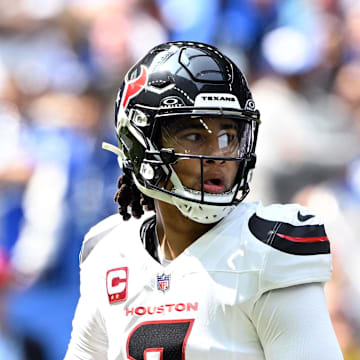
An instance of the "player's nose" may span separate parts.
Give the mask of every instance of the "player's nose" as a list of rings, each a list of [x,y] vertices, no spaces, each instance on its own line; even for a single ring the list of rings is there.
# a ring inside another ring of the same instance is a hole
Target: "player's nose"
[[[216,136],[214,136],[209,139],[207,143],[206,155],[212,157],[223,157],[227,155],[225,154],[224,153],[224,149],[222,149]],[[208,159],[206,159],[205,163],[208,164],[221,164],[225,162],[224,160]]]
[[[225,160],[219,159],[212,159],[210,158],[205,160],[205,164],[210,165],[220,165],[225,163]],[[210,155],[213,156],[218,156],[214,154],[215,155]]]
[[[213,157],[215,158],[210,158],[209,158],[205,160],[205,164],[208,165],[220,165],[225,163],[225,160],[221,159],[216,159],[216,158],[220,158],[224,156],[224,154],[220,151],[212,151],[211,153],[210,151],[208,156]]]

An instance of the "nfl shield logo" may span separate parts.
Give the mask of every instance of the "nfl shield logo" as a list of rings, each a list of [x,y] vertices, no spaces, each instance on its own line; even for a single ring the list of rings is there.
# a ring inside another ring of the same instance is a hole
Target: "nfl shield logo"
[[[157,289],[164,292],[168,290],[169,290],[170,284],[170,275],[167,275],[163,273],[162,275],[157,275]]]

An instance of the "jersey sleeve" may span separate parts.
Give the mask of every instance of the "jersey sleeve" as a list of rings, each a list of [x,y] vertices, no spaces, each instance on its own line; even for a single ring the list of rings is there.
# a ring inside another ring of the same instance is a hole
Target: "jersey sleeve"
[[[306,208],[295,204],[288,205],[275,205],[260,208],[249,218],[249,230],[262,248],[263,258],[263,265],[259,280],[260,281],[259,296],[269,290],[313,282],[325,282],[331,279],[332,268],[329,239],[326,234],[323,222]]]
[[[82,293],[78,303],[73,321],[73,329],[71,335],[71,339],[66,353],[65,360],[107,360],[107,339],[105,330],[98,310],[92,300],[90,296],[87,296]]]
[[[262,295],[255,305],[251,314],[251,318],[261,342],[267,360],[300,360],[304,359],[311,360],[325,359],[330,360],[342,360],[343,358],[335,333],[333,329],[327,307],[326,300],[322,284],[318,283],[314,283],[273,290]]]

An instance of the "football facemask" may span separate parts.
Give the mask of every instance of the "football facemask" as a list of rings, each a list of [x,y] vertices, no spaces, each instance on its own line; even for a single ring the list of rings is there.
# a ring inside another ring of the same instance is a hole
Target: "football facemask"
[[[236,198],[241,184],[240,180],[244,175],[245,164],[252,161],[251,152],[254,136],[254,130],[250,122],[237,119],[225,118],[208,118],[195,116],[190,118],[170,119],[160,121],[160,138],[155,147],[161,150],[147,152],[148,157],[143,161],[150,166],[161,166],[166,176],[159,183],[155,185],[156,189],[164,194],[171,196],[171,202],[178,207],[182,214],[198,222],[205,223],[210,223],[218,221],[229,213],[240,200]],[[153,160],[154,157],[160,157],[160,161]]]

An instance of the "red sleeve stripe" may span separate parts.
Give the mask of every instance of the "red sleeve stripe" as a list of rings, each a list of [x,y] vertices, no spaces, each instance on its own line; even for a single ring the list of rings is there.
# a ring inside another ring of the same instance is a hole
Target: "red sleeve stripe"
[[[254,214],[249,220],[249,230],[257,239],[270,246],[278,250],[289,254],[305,256],[310,255],[330,254],[330,244],[324,227],[322,224],[312,225],[294,225],[287,223],[264,219]]]
[[[309,243],[320,242],[329,241],[327,236],[309,237],[295,237],[277,233],[276,235],[280,237],[294,242],[303,243]]]

